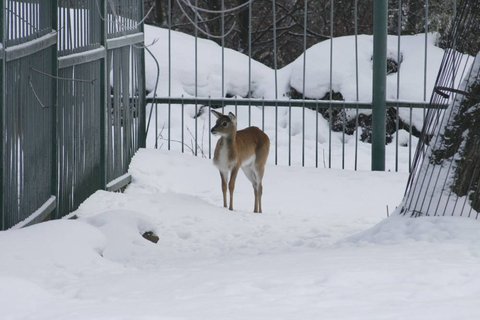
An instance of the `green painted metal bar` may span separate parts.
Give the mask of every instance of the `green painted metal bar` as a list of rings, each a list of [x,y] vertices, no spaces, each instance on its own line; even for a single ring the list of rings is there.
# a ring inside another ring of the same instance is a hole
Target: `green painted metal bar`
[[[57,40],[57,36],[56,32],[52,32],[38,39],[33,40],[28,42],[9,47],[5,49],[5,57],[6,61],[10,61],[19,59],[25,57],[30,56],[51,46],[55,44]]]
[[[4,123],[5,115],[4,117],[5,95],[5,85],[6,81],[4,81],[5,73],[5,64],[4,53],[3,48],[0,51],[1,58],[0,65],[0,136],[4,137],[4,130],[5,128]],[[0,144],[0,230],[4,230],[6,228],[5,223],[4,198],[5,197],[4,190],[4,164],[5,166],[4,157],[4,139],[1,139]],[[6,38],[4,23],[5,23],[5,10],[3,9],[0,12],[0,42],[3,47],[5,43],[4,39]],[[2,8],[5,8],[5,0],[0,0],[1,9]]]
[[[43,205],[34,212],[27,218],[14,226],[13,227],[14,229],[18,228],[22,228],[28,226],[44,221],[50,216],[53,214],[57,206],[56,203],[56,198],[55,196],[51,196]]]
[[[108,47],[109,49],[113,49],[123,47],[134,44],[143,42],[144,40],[144,36],[143,31],[142,33],[138,33],[124,36],[121,37],[108,39],[107,44],[108,42]]]
[[[366,102],[326,100],[281,100],[257,99],[207,98],[193,98],[155,97],[156,98],[148,97],[145,103],[171,104],[195,104],[215,106],[228,105],[249,106],[260,106],[297,107],[302,107],[304,106],[312,109],[316,109],[317,104],[319,109],[332,107],[334,109],[350,108],[355,109],[358,105],[358,109],[372,109],[372,102]],[[386,101],[384,107],[395,107],[398,105],[401,107],[417,109],[420,108],[424,108],[430,104],[423,102],[397,101],[393,100],[391,101]],[[446,110],[448,104],[438,106]]]
[[[373,93],[372,130],[372,171],[385,171],[385,149],[386,117],[386,65],[387,31],[387,16],[388,2],[385,0],[374,0],[374,14],[373,59]]]
[[[59,163],[58,158],[58,154],[59,142],[57,125],[58,101],[58,80],[54,79],[52,82],[51,91],[53,106],[51,109],[52,128],[51,137],[52,144],[51,149],[51,164],[52,168],[51,177],[51,193],[55,198],[54,203],[55,207],[51,206],[46,209],[52,209],[51,216],[58,216],[58,198],[59,192],[58,183],[59,179],[58,172]],[[57,77],[58,75],[58,51],[57,32],[55,32],[55,43],[53,47],[50,59],[51,59],[51,72],[52,76]],[[51,14],[51,20],[52,30],[58,31],[58,5],[57,0],[51,0],[50,6]]]
[[[89,51],[81,52],[64,56],[58,57],[58,68],[65,68],[80,64],[92,62],[100,59],[104,59],[106,54],[104,47],[100,47]]]
[[[106,191],[116,192],[124,188],[129,184],[130,184],[132,180],[132,176],[128,173],[125,174],[109,182],[105,187]]]
[[[107,149],[108,144],[106,131],[111,130],[106,119],[110,116],[109,112],[107,99],[109,98],[109,84],[109,77],[107,61],[107,50],[105,49],[104,52],[104,56],[101,60],[100,77],[101,81],[100,82],[100,162],[101,188],[105,189],[108,181],[107,169],[108,163]],[[107,48],[108,34],[107,27],[108,19],[101,19],[100,26],[100,37],[101,35],[100,43],[102,47]],[[107,17],[107,1],[103,1],[100,14],[103,17]]]
[[[139,71],[140,73],[139,78],[142,84],[137,87],[139,94],[139,99],[137,107],[138,109],[137,113],[137,117],[139,117],[138,136],[138,148],[146,148],[146,113],[145,109],[146,105],[144,92],[145,92],[146,77],[145,66],[145,56],[143,48],[138,48],[139,54]],[[144,13],[144,2],[139,0],[138,4],[140,13]],[[139,26],[139,31],[144,34],[144,23],[142,22]]]

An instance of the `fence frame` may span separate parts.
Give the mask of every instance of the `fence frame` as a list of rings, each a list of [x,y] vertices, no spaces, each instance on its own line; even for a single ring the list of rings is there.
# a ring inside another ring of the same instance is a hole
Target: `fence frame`
[[[194,105],[196,114],[198,105],[202,104],[207,107],[244,106],[250,111],[251,105],[275,107],[304,107],[308,106],[313,110],[317,104],[322,110],[363,109],[368,109],[372,111],[372,140],[371,149],[372,169],[384,171],[390,152],[386,155],[386,141],[385,136],[386,114],[389,108],[393,108],[397,111],[407,112],[417,108],[422,108],[425,112],[429,105],[429,99],[427,95],[428,55],[428,41],[433,37],[429,33],[428,23],[429,15],[428,7],[429,0],[425,0],[424,14],[425,18],[425,33],[422,37],[425,45],[420,63],[423,64],[423,98],[413,101],[404,101],[401,97],[406,90],[399,86],[406,81],[400,79],[400,67],[397,71],[396,99],[391,97],[391,90],[388,102],[386,98],[386,75],[387,43],[391,42],[387,37],[387,23],[397,20],[396,33],[388,32],[392,37],[396,34],[398,38],[396,46],[392,46],[390,52],[397,52],[397,62],[401,63],[403,58],[402,51],[402,6],[406,1],[398,0],[398,8],[388,8],[388,2],[374,0],[373,5],[374,24],[373,33],[374,42],[379,42],[372,54],[376,56],[373,60],[373,91],[372,100],[366,103],[360,101],[359,96],[359,7],[359,2],[355,0],[353,5],[354,19],[352,23],[354,27],[354,46],[355,58],[356,98],[348,98],[348,100],[335,100],[328,92],[332,92],[333,56],[333,48],[337,42],[334,28],[335,10],[335,0],[326,1],[330,4],[330,19],[329,32],[325,32],[325,43],[330,44],[330,77],[329,90],[322,100],[306,100],[305,91],[297,93],[301,96],[297,99],[286,99],[278,100],[277,65],[277,50],[280,46],[276,43],[278,27],[276,16],[277,0],[272,0],[270,14],[273,22],[268,32],[264,30],[273,44],[269,47],[273,57],[272,67],[275,78],[275,88],[271,87],[271,92],[275,91],[275,96],[269,100],[256,96],[254,100],[250,97],[252,73],[252,5],[252,1],[241,1],[237,7],[225,8],[225,4],[215,10],[196,4],[190,5],[186,4],[179,10],[183,13],[183,19],[172,19],[172,0],[167,0],[163,7],[167,13],[164,23],[164,27],[168,32],[168,45],[165,39],[164,46],[168,52],[168,66],[163,66],[168,76],[168,87],[164,87],[162,93],[147,99],[147,103],[151,103],[156,116],[158,108],[165,108],[169,114],[165,116],[164,126],[161,130],[165,129],[165,146],[166,150],[171,150],[171,122],[170,115],[181,111],[176,109],[186,105]],[[243,96],[239,99],[225,97],[225,39],[233,29],[232,22],[226,22],[225,15],[226,10],[233,15],[243,10],[246,16],[248,11],[248,36],[243,51],[248,58],[248,94]],[[195,48],[189,49],[192,53],[195,49],[195,76],[191,80],[192,88],[190,93],[185,93],[185,97],[173,94],[171,89],[172,73],[172,44],[173,40],[171,35],[174,30],[186,33],[193,37]],[[217,42],[221,49],[222,58],[215,58],[221,66],[221,96],[215,92],[212,96],[198,95],[198,44],[200,37],[209,39]],[[306,0],[304,4],[303,19],[303,88],[305,90],[306,66],[306,39],[307,21],[310,19]],[[216,19],[221,27],[213,35],[204,26],[203,19],[198,19],[202,12],[208,12],[212,14],[211,19]],[[399,152],[398,133],[399,118],[396,122],[397,129],[395,147],[395,172],[399,167],[398,156]],[[276,137],[272,142],[273,151],[277,149],[277,142],[276,138],[278,129],[277,125],[271,135]],[[195,120],[194,137],[195,141],[194,154],[197,155],[197,124]],[[409,144],[409,159],[412,159],[412,131],[410,131]],[[184,17],[197,6],[203,7],[197,13]],[[152,123],[158,136],[158,124],[156,119]],[[183,128],[182,133],[175,136],[175,140],[183,140]],[[153,147],[158,148],[158,139],[155,139]],[[329,143],[331,142],[332,128],[330,127]],[[279,114],[275,111],[275,124]],[[355,158],[355,170],[357,170],[357,158]],[[359,145],[355,144],[355,155]],[[275,153],[275,164],[279,163]],[[302,140],[302,150],[306,141]],[[302,167],[306,162],[302,157]],[[327,59],[321,63],[328,64]],[[302,19],[299,13],[298,22]],[[358,130],[355,137],[358,141]],[[185,24],[190,27],[184,29]],[[251,125],[249,116],[248,125]],[[446,105],[439,107],[445,109]],[[304,131],[301,136],[306,136]],[[182,117],[182,128],[184,122]],[[182,153],[184,149],[182,144]]]

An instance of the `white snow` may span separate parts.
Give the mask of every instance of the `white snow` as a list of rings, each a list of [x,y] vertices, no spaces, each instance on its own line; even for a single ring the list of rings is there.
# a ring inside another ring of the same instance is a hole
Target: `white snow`
[[[374,172],[267,166],[264,184],[264,214],[253,214],[253,191],[245,176],[239,176],[235,193],[236,207],[233,213],[221,207],[220,176],[210,160],[156,150],[142,149],[136,155],[130,168],[132,183],[124,193],[96,192],[74,213],[79,219],[52,221],[21,229],[0,232],[0,307],[3,319],[73,319],[223,319],[478,319],[480,312],[476,298],[480,291],[480,242],[479,222],[471,219],[448,217],[410,219],[396,216],[386,219],[387,206],[390,213],[401,200],[407,175],[403,173]],[[141,233],[154,230],[161,240],[154,244],[142,238]]]

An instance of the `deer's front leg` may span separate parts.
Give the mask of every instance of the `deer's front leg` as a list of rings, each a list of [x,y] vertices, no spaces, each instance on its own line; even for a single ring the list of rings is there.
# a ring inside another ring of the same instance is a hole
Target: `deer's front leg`
[[[229,210],[233,210],[233,194],[235,186],[235,182],[239,168],[235,166],[232,170],[231,173],[229,183],[230,201],[230,203]]]
[[[226,209],[227,205],[227,181],[228,173],[223,173],[221,170],[220,172],[221,180],[223,199],[223,205]]]

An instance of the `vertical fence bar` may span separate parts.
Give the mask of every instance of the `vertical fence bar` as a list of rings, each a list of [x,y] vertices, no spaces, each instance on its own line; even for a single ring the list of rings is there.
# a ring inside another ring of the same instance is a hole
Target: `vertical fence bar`
[[[358,104],[359,98],[359,76],[358,45],[358,0],[355,0],[354,7],[354,24],[355,56],[355,84],[356,100]],[[354,166],[354,170],[357,170],[358,166],[358,132],[359,124],[358,120],[359,116],[359,108],[357,103],[355,111],[356,111],[355,120],[355,139]]]
[[[212,127],[211,120],[211,102],[208,106],[208,128],[210,128]],[[211,159],[212,141],[212,135],[210,134],[208,134],[209,151],[209,159]]]
[[[342,118],[342,169],[345,169],[345,140],[346,122],[346,116],[345,103],[343,103],[342,113],[343,111]]]
[[[307,39],[306,37],[307,31],[307,19],[308,1],[304,0],[304,23],[303,27],[304,31],[303,38],[303,63],[302,78],[303,82],[302,97],[303,101],[302,112],[302,167],[305,166],[305,103],[306,95],[305,97],[306,81],[306,59],[307,53],[306,49],[307,45],[306,43]]]
[[[109,67],[107,63],[108,51],[105,51],[105,57],[101,60],[100,77],[100,164],[101,186],[104,190],[109,178],[107,174],[108,170],[108,165],[107,146],[109,142],[107,140],[109,135],[105,131],[111,131],[111,128],[106,120],[110,115],[111,110],[108,109],[109,104],[106,100],[110,98],[107,93],[109,86],[109,75],[108,71]],[[101,7],[101,11],[100,13],[101,17],[105,17],[105,19],[99,19],[100,23],[100,44],[107,48],[107,39],[108,35],[107,24],[107,1],[105,1]],[[94,29],[92,25],[94,20],[90,20],[90,27]]]
[[[318,168],[318,156],[319,146],[318,148],[319,141],[318,137],[319,129],[318,127],[319,123],[319,111],[318,100],[316,100],[315,117],[315,159],[315,167]]]
[[[52,164],[51,181],[51,195],[55,195],[56,199],[56,206],[55,211],[51,214],[58,217],[59,213],[58,207],[59,201],[59,178],[58,174],[59,164],[58,156],[59,150],[59,134],[57,126],[58,112],[58,100],[57,96],[58,88],[58,79],[52,79],[51,98],[52,102],[51,113],[52,130],[51,137],[52,144],[51,157]],[[58,36],[57,38],[56,45],[51,50],[51,57],[50,57],[52,66],[51,71],[54,77],[58,77]],[[56,30],[58,33],[58,0],[51,0],[51,22],[52,30]]]
[[[427,96],[427,71],[428,71],[427,67],[428,59],[427,60],[428,52],[428,26],[429,20],[428,22],[429,16],[429,1],[425,0],[425,7],[424,28],[425,35],[424,46],[425,47],[424,54],[424,84],[423,82],[424,87],[423,98],[424,102],[426,102]],[[426,110],[425,106],[424,109],[424,119],[425,121]]]
[[[273,40],[274,70],[275,92],[275,100],[279,99],[278,98],[278,85],[277,62],[277,35],[276,14],[276,0],[272,1],[273,24]],[[278,124],[278,107],[279,106],[275,105],[275,164],[279,163],[278,162]]]
[[[291,146],[292,128],[292,118],[291,113],[292,109],[291,104],[291,100],[289,97],[288,115],[289,113],[288,126],[289,130],[288,135],[288,165],[291,166]]]
[[[225,4],[224,0],[222,0],[221,3],[221,56],[222,60],[221,73],[221,82],[222,104],[222,112],[224,112],[224,102],[223,98],[225,98],[225,11]]]
[[[397,17],[397,62],[400,66],[401,54],[401,50],[400,52],[401,44],[401,38],[402,16],[402,0],[398,0]],[[399,128],[400,112],[399,105],[397,102],[396,109],[396,119],[395,123],[396,127],[395,159],[395,171],[398,172],[398,167],[399,161],[398,157],[399,153],[399,143],[398,139],[399,135]],[[398,68],[397,73],[396,95],[397,101],[400,100],[400,76],[401,68]],[[410,122],[410,128],[412,125]],[[408,148],[411,148],[410,144]]]
[[[171,74],[172,70],[171,65],[171,56],[172,58],[171,49],[171,42],[172,12],[172,8],[171,1],[173,0],[168,0],[168,97],[171,98]],[[170,150],[170,139],[171,131],[170,124],[171,104],[169,101],[168,106],[168,150]],[[182,153],[183,151],[183,123],[182,126]],[[183,119],[183,104],[182,106],[182,121]],[[156,140],[157,142],[158,132],[156,132]],[[158,116],[157,111],[156,113],[156,119]],[[158,104],[156,104],[156,109],[158,108]],[[157,144],[156,147],[157,149]]]
[[[332,104],[330,103],[328,110],[329,117],[328,118],[329,129],[328,146],[329,151],[328,162],[328,168],[331,168],[332,156],[332,122],[333,124],[332,115]]]
[[[137,106],[137,117],[139,118],[138,139],[138,148],[146,148],[146,112],[145,93],[144,95],[146,84],[145,58],[144,50],[137,49],[139,53],[136,59],[140,59],[139,66],[141,70],[137,70],[137,77],[139,72],[142,84],[139,89],[137,84],[137,88],[139,99]],[[144,5],[142,1],[138,1],[138,9],[140,13],[144,12]],[[140,25],[140,32],[145,33],[144,25],[143,21]],[[138,19],[142,19],[141,14],[140,14]],[[135,50],[132,46],[132,51]],[[144,43],[141,45],[145,45]]]
[[[333,96],[332,92],[333,90],[333,45],[334,27],[333,23],[334,17],[334,1],[330,0],[330,52],[329,80],[329,99],[330,103],[329,110],[329,168],[331,168],[332,150],[332,123],[333,119],[332,110],[332,104],[331,104]]]
[[[248,62],[248,96],[249,100],[248,109],[248,126],[251,126],[251,104],[250,100],[252,96],[251,85],[251,71],[252,49],[252,5],[253,1],[249,1],[248,8]],[[237,109],[235,112],[236,116],[237,114]]]
[[[198,30],[197,26],[198,22],[198,18],[196,13],[195,15],[195,67],[195,99],[199,98],[198,97]],[[196,157],[198,152],[197,148],[198,144],[197,143],[197,139],[198,123],[196,115],[198,114],[198,107],[197,100],[195,100],[195,130],[194,137],[195,141],[194,152]],[[198,7],[198,0],[195,0],[195,6]]]
[[[374,0],[374,31],[373,76],[373,92],[372,131],[372,171],[385,171],[385,136],[386,90],[386,59],[387,25],[387,11],[388,3],[384,0]]]
[[[0,50],[1,57],[0,66],[0,136],[4,138],[5,132],[5,128],[4,124],[5,118],[4,110],[5,106],[5,81],[4,79],[6,74],[5,62],[5,58],[3,50]],[[5,146],[4,141],[6,140],[2,138],[0,142],[0,230],[4,230],[6,227],[5,220],[4,199],[5,195],[4,190],[4,172],[5,168],[4,153]],[[5,11],[6,6],[5,1],[9,0],[0,0],[1,9],[0,14],[0,42],[5,46],[6,33],[5,22]]]
[[[181,149],[183,154],[184,152],[184,144],[185,146],[184,139],[184,104],[183,99],[184,95],[182,94],[181,114]]]

